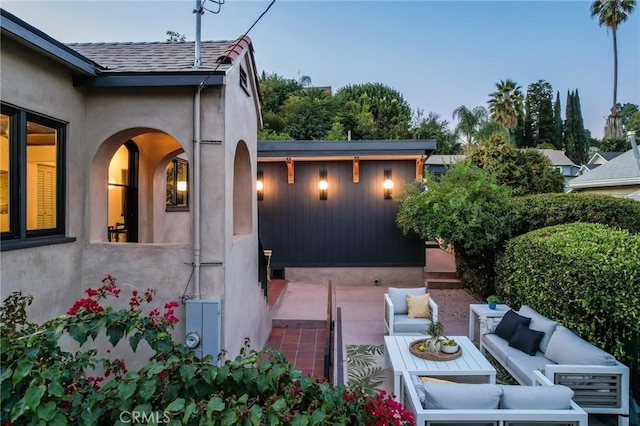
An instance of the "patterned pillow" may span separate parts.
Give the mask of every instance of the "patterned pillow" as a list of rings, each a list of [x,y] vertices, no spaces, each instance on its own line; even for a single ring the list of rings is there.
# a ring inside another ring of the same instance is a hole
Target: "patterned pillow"
[[[429,292],[424,295],[413,295],[407,294],[406,296],[408,308],[408,318],[431,318],[431,313],[429,303]]]

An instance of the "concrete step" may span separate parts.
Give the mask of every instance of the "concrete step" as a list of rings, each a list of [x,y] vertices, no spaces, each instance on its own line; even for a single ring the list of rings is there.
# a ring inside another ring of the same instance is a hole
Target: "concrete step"
[[[456,280],[458,279],[457,275],[455,271],[425,271],[424,275],[425,279],[432,280],[439,280],[443,279],[448,280],[452,280],[450,279]]]
[[[458,289],[462,288],[459,279],[455,278],[456,279],[448,278],[441,278],[437,279],[425,279],[425,287],[428,289]]]

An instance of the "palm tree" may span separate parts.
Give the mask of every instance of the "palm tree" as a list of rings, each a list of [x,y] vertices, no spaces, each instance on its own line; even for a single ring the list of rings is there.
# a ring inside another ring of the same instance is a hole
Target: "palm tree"
[[[500,83],[496,83],[497,90],[490,94],[490,100],[488,101],[490,114],[491,119],[501,124],[510,131],[516,127],[519,119],[523,116],[523,111],[524,97],[522,93],[521,88],[517,83],[512,80],[508,79],[505,81],[500,80]]]
[[[627,20],[629,15],[633,10],[636,4],[636,0],[595,0],[590,7],[591,18],[598,16],[599,26],[606,26],[611,29],[613,38],[614,63],[613,103],[611,113],[607,120],[604,138],[623,138],[623,134],[620,119],[617,114],[616,104],[617,102],[617,74],[618,68],[617,45],[617,30],[619,25]]]
[[[488,114],[486,108],[481,106],[475,107],[471,110],[463,105],[453,110],[453,118],[459,120],[455,130],[463,135],[466,142],[465,150],[467,153],[469,149],[475,141],[478,130],[483,122],[487,120]]]

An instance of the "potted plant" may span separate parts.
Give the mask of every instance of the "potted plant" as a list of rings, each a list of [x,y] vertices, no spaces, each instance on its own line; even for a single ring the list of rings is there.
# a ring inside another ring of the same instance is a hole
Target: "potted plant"
[[[426,350],[430,352],[436,353],[440,351],[441,343],[441,337],[444,332],[444,327],[442,323],[438,321],[431,323],[426,331],[429,336],[430,337],[425,340]]]
[[[499,301],[498,297],[495,295],[491,295],[487,298],[488,306],[489,304],[489,309],[496,309],[497,304]]]
[[[457,343],[454,339],[448,339],[443,341],[442,340],[440,347],[441,352],[447,353],[450,354],[458,352],[459,346]]]

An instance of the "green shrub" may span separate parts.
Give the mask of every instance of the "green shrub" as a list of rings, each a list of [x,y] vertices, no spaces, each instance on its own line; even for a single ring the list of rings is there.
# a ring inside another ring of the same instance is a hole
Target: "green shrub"
[[[512,189],[515,194],[523,195],[544,193],[563,192],[563,176],[557,169],[553,167],[550,161],[540,150],[533,148],[518,149],[508,143],[497,140],[474,146],[465,161],[484,170],[499,183]]]
[[[396,221],[401,230],[405,233],[412,231],[425,240],[441,239],[444,245],[453,244],[457,247],[461,247],[468,253],[473,255],[482,253],[487,247],[493,247],[500,244],[508,238],[511,225],[508,213],[509,189],[497,183],[480,169],[462,164],[455,164],[437,181],[430,174],[426,177],[423,185],[408,184],[396,199],[399,203],[399,210]]]
[[[640,328],[640,235],[598,224],[575,223],[544,228],[517,237],[509,241],[497,262],[496,290],[501,299],[514,308],[525,304],[575,330],[584,338],[610,352],[619,358],[634,357],[638,360],[639,354],[626,354],[622,343],[629,337],[611,331],[621,329]]]
[[[171,341],[171,329],[177,321],[174,312],[177,302],[166,302],[163,310],[156,308],[143,311],[142,306],[152,302],[155,292],[149,288],[143,295],[133,294],[129,300],[129,308],[118,310],[103,304],[103,299],[119,296],[120,290],[109,275],[98,289],[86,289],[87,297],[77,301],[66,314],[40,325],[28,322],[26,310],[33,297],[14,293],[4,301],[0,314],[1,386],[2,395],[1,424],[105,425],[144,424],[198,425],[292,425],[337,424],[343,425],[384,424],[413,425],[413,415],[384,393],[370,395],[361,389],[348,389],[343,386],[333,387],[325,381],[304,375],[289,364],[281,353],[276,351],[248,351],[248,340],[242,353],[234,359],[214,363],[211,356],[200,359],[186,347]],[[146,341],[155,353],[139,371],[128,371],[124,362],[115,357],[115,344],[126,338],[134,352],[142,340]],[[105,358],[99,358],[96,348],[87,348],[89,337],[93,340],[105,333],[110,345]],[[81,345],[76,353],[64,351],[59,343],[66,335]]]
[[[511,200],[511,209],[514,220],[513,236],[517,236],[534,230],[549,226],[577,222],[601,223],[617,228],[628,230],[633,233],[640,233],[640,205],[637,201],[600,194],[569,194],[544,194],[516,197]]]
[[[462,286],[475,294],[482,296],[493,293],[493,254],[510,235],[511,219],[508,213],[509,188],[498,184],[485,172],[475,167],[462,164],[455,164],[437,182],[431,175],[427,176],[424,185],[407,185],[402,193],[396,199],[400,205],[396,221],[401,230],[406,233],[412,231],[425,240],[439,239],[442,244],[454,246],[458,277]],[[481,266],[490,265],[488,269]]]

